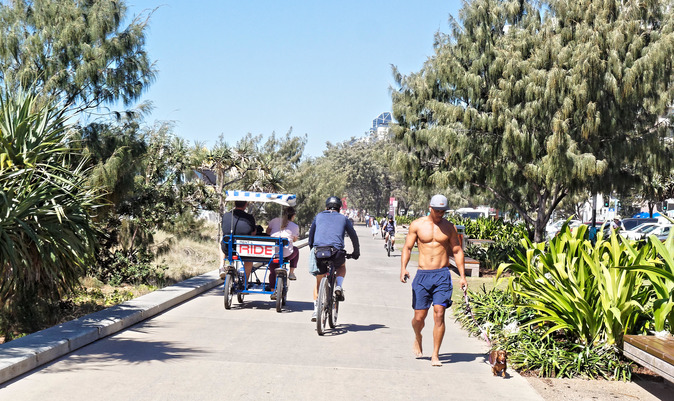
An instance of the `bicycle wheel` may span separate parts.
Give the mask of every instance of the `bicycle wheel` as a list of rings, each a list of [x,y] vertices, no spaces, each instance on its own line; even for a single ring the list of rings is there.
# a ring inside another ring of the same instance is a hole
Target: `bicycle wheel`
[[[225,309],[230,309],[231,307],[233,297],[234,287],[234,278],[232,274],[227,274],[224,284],[224,305]]]
[[[387,242],[387,256],[390,257],[391,251],[392,249],[391,242],[389,239]]]
[[[282,310],[284,291],[283,290],[284,285],[284,281],[282,277],[277,277],[276,280],[276,286],[275,290],[276,298],[276,311],[280,313]]]
[[[337,297],[333,293],[331,305],[331,307],[329,311],[329,324],[330,328],[334,329],[336,327],[338,314],[339,305],[339,301]]]
[[[317,317],[316,321],[318,334],[321,336],[325,333],[325,326],[328,319],[329,297],[328,279],[325,276],[321,281],[319,288],[317,303]]]

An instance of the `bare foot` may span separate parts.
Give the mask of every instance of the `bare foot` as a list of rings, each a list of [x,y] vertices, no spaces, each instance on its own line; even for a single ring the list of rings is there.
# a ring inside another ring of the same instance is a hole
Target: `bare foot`
[[[435,367],[441,367],[442,365],[442,364],[438,358],[434,357],[432,358],[431,359],[431,365]]]
[[[414,354],[417,358],[421,358],[423,356],[422,345],[422,338],[421,336],[417,336],[414,341],[413,346],[413,350]]]

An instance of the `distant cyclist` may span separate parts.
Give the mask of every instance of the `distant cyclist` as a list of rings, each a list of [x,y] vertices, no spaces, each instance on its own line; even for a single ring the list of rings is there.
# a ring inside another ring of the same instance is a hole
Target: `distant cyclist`
[[[353,258],[358,259],[360,255],[359,242],[357,235],[350,220],[339,212],[342,203],[340,199],[334,196],[330,196],[326,201],[326,209],[316,215],[312,223],[309,233],[308,243],[310,248],[319,247],[331,247],[335,250],[329,259],[317,259],[317,265],[319,272],[314,290],[314,309],[311,320],[315,322],[317,313],[317,299],[319,287],[321,280],[328,271],[327,260],[332,260],[336,268],[336,279],[335,294],[340,301],[344,301],[343,279],[346,273],[346,253],[344,243],[344,239],[345,233],[349,235],[353,246]]]
[[[396,224],[394,219],[392,215],[389,214],[385,223],[382,229],[384,230],[385,234],[385,240],[389,240],[390,238],[392,248],[395,244],[395,234]],[[385,242],[385,246],[386,248],[386,244]]]

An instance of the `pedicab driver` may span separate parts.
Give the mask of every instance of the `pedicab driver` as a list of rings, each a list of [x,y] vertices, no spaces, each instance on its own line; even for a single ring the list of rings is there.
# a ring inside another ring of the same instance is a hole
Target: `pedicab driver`
[[[353,247],[353,251],[352,255],[353,259],[358,259],[360,255],[359,242],[357,235],[350,220],[339,212],[342,203],[340,199],[334,196],[330,196],[326,201],[326,209],[316,215],[313,221],[309,232],[308,243],[310,248],[317,247],[332,247],[338,250],[331,258],[334,262],[336,269],[336,276],[335,294],[340,301],[344,301],[343,279],[346,273],[346,253],[344,243],[344,239],[345,233],[349,235]],[[317,281],[314,290],[314,309],[311,320],[315,322],[317,314],[317,300],[319,288],[321,280],[326,274],[328,269],[327,264],[321,259],[317,259],[317,266],[320,272],[316,276]]]
[[[229,212],[224,214],[222,218],[221,225],[223,235],[241,235],[245,236],[252,235],[256,235],[257,229],[254,217],[245,211],[249,203],[245,201],[234,201],[234,209]],[[221,245],[221,263],[224,263],[224,260],[228,253],[228,244],[223,242]],[[244,262],[244,266],[246,277],[249,278],[253,267],[253,262]],[[226,277],[225,265],[221,264],[219,271],[220,278],[224,280]]]
[[[415,338],[413,344],[413,351],[416,357],[423,357],[421,332],[429,309],[433,304],[433,318],[434,322],[433,337],[433,350],[430,363],[434,366],[442,366],[439,357],[439,351],[445,332],[445,311],[451,304],[451,298],[453,287],[449,267],[449,257],[453,256],[460,275],[460,288],[467,287],[464,268],[464,255],[455,226],[443,218],[445,211],[449,209],[446,197],[440,194],[432,196],[429,207],[430,214],[412,222],[402,249],[400,281],[404,283],[410,275],[406,267],[409,261],[412,249],[416,242],[419,252],[418,269],[412,284],[413,294],[412,304],[414,311],[412,322]]]

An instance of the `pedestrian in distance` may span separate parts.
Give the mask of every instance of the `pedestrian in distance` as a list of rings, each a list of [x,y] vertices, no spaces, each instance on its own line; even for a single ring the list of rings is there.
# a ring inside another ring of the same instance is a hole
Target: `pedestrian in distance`
[[[610,229],[613,231],[620,231],[622,228],[622,223],[619,217],[617,215],[610,224]]]
[[[412,284],[412,306],[414,310],[412,325],[415,336],[413,344],[413,352],[417,358],[423,357],[422,338],[422,332],[429,309],[433,305],[433,351],[431,357],[431,366],[442,366],[439,356],[439,351],[445,332],[445,311],[452,303],[451,298],[453,289],[451,275],[449,268],[449,258],[453,256],[460,275],[459,283],[461,288],[467,288],[464,265],[464,255],[456,228],[452,223],[444,219],[444,212],[449,209],[446,197],[438,194],[432,197],[429,206],[429,214],[416,220],[411,223],[402,251],[400,281],[405,283],[410,276],[407,267],[413,246],[417,245],[419,252],[418,268]]]
[[[372,219],[371,232],[374,240],[376,237],[376,236],[379,232],[380,231],[378,222],[375,218]]]

